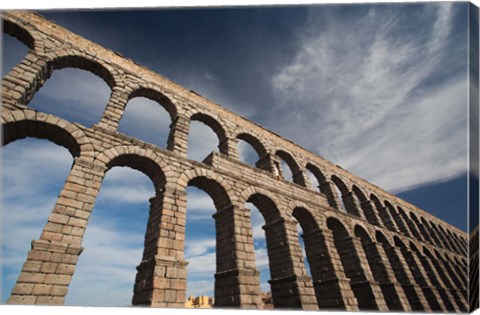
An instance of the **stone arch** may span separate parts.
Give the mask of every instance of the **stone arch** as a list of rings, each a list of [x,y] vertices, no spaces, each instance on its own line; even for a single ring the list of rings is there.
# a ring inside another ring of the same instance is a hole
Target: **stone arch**
[[[170,98],[160,91],[151,87],[137,86],[132,88],[132,90],[128,96],[127,101],[137,97],[144,97],[151,100],[156,102],[166,110],[169,114],[172,121],[174,120],[177,115],[178,111],[177,107]]]
[[[419,240],[423,240],[422,236],[415,225],[412,219],[410,218],[402,207],[398,206],[397,209],[400,216],[402,218],[410,232],[412,236]]]
[[[389,213],[386,209],[382,204],[380,200],[374,193],[370,194],[370,199],[377,210],[378,213],[381,220],[386,228],[392,231],[396,231],[396,229],[393,223],[393,219]]]
[[[214,172],[202,169],[191,169],[181,174],[177,181],[176,189],[180,191],[184,191],[188,185],[191,185],[205,191],[212,199],[218,212],[229,209],[232,205],[232,197],[229,192],[234,191],[228,182],[222,177]]]
[[[53,115],[43,113],[39,113],[29,109],[9,112],[2,115],[3,139],[3,146],[16,140],[28,137],[33,137],[43,139],[47,139],[69,150],[69,151],[74,158],[82,156],[83,159],[92,161],[91,153],[86,154],[93,151],[93,146],[88,139],[83,131],[74,124]]]
[[[263,190],[250,187],[241,194],[240,200],[241,204],[248,202],[252,203],[261,213],[265,221],[263,228],[265,233],[271,280],[269,280],[274,304],[275,307],[284,308],[308,307],[313,301],[308,299],[309,294],[313,295],[311,280],[306,275],[302,253],[298,239],[296,228],[296,222],[290,217],[282,217],[280,211],[274,198],[267,194],[262,193]]]
[[[454,252],[459,253],[459,252],[448,236],[445,229],[443,228],[441,224],[439,224],[438,227],[440,234],[444,240],[444,242],[449,250]]]
[[[449,245],[449,244],[446,239],[444,234],[441,231],[438,224],[432,222],[431,226],[436,233],[441,242],[441,247],[442,247],[448,250],[452,250]]]
[[[443,265],[439,260],[439,259],[435,257],[429,249],[424,246],[422,247],[424,255],[428,258],[442,281],[446,289],[451,289],[450,293],[455,301],[455,302],[461,311],[466,311],[466,305],[463,300],[459,293],[455,289],[454,283],[452,283],[450,276]]]
[[[220,153],[227,155],[229,154],[229,150],[228,145],[224,145],[228,142],[228,136],[227,138],[226,130],[218,120],[207,114],[200,112],[195,112],[190,117],[190,121],[198,121],[206,125],[213,130],[217,137],[219,142],[218,146]]]
[[[413,211],[410,211],[410,217],[413,221],[413,222],[417,229],[417,231],[419,230],[422,235],[424,240],[433,244],[432,237],[431,239],[430,235],[426,229],[426,225],[425,227],[419,220]]]
[[[356,197],[359,202],[360,207],[363,211],[363,213],[365,217],[370,224],[373,224],[379,226],[380,224],[375,210],[374,207],[363,191],[356,185],[354,184],[352,187],[352,191],[353,193]]]
[[[18,24],[12,21],[6,19],[2,19],[3,21],[3,32],[16,38],[30,49],[33,50],[35,49],[35,40],[31,33],[27,30]]]
[[[387,210],[389,211],[390,215],[394,220],[400,232],[407,236],[410,236],[410,233],[403,219],[403,217],[400,212],[399,210],[398,213],[395,208],[390,202],[386,200],[384,203]]]
[[[382,292],[388,307],[390,311],[396,310],[405,311],[409,310],[408,306],[402,304],[402,292],[397,291],[397,287],[393,284],[394,280],[390,278],[390,273],[387,267],[388,261],[385,261],[385,256],[380,251],[369,232],[363,227],[357,224],[354,229],[355,236],[359,238],[363,248],[375,281],[379,283]]]
[[[259,158],[260,159],[265,158],[268,153],[265,146],[259,138],[249,133],[245,132],[239,132],[241,133],[237,134],[236,139],[239,139],[244,141],[251,145],[257,154]]]
[[[342,196],[341,197],[342,201],[345,206],[346,211],[350,214],[360,217],[360,214],[359,207],[356,200],[352,193],[348,188],[341,178],[336,175],[331,175],[331,179],[335,184],[339,190]]]
[[[165,186],[173,184],[173,171],[169,165],[155,153],[148,149],[144,149],[134,146],[129,145],[127,146],[119,146],[108,149],[99,153],[94,162],[96,165],[103,166],[108,170],[116,166],[122,167],[126,166],[141,172],[151,179],[157,194],[161,193],[165,188]]]
[[[441,247],[442,247],[442,243],[441,243],[440,239],[432,225],[434,224],[429,220],[428,221],[422,216],[420,216],[420,220],[423,225],[428,231],[430,235],[432,240],[436,246]]]
[[[338,210],[339,206],[337,202],[338,198],[335,193],[334,188],[333,190],[331,184],[327,179],[327,178],[321,170],[316,166],[310,162],[308,162],[305,167],[308,170],[314,175],[317,180],[319,184],[318,190],[319,189],[321,193],[325,194],[328,202],[331,207]]]
[[[451,230],[447,228],[446,231],[446,232],[454,247],[456,252],[463,255],[466,254],[466,253],[463,246],[462,245],[458,240],[457,238],[457,234],[452,232]]]
[[[51,75],[53,71],[66,68],[74,68],[83,70],[88,71],[99,77],[104,80],[107,85],[112,89],[119,84],[119,83],[115,77],[113,69],[102,61],[95,59],[85,55],[65,53],[66,54],[61,54],[47,63],[47,77],[43,78],[46,79]]]
[[[454,268],[451,263],[451,260],[446,253],[440,253],[437,249],[433,249],[433,253],[434,253],[436,258],[440,260],[452,280],[457,288],[460,290],[465,291],[467,287],[467,282],[465,276],[462,272],[457,269]],[[465,296],[466,299],[469,296]]]
[[[358,303],[360,309],[380,309],[369,281],[369,279],[359,257],[359,253],[350,234],[344,225],[336,218],[330,216],[327,220],[327,226],[332,232],[335,246],[338,252],[346,277],[350,279],[353,292],[357,299]]]
[[[422,270],[424,269],[419,263],[407,246],[398,236],[394,236],[394,243],[396,247],[400,249],[400,251],[406,262],[408,267],[412,274],[415,281],[422,290],[427,301],[429,305],[433,311],[445,311],[442,307],[443,303],[439,299],[431,286],[431,284]]]
[[[414,310],[424,310],[424,307],[421,301],[421,299],[415,287],[412,286],[411,277],[409,273],[406,268],[407,268],[405,261],[402,257],[399,256],[400,254],[396,246],[393,245],[391,240],[388,240],[386,236],[381,231],[376,231],[376,238],[379,243],[381,243],[389,261],[391,267],[397,280],[402,286],[406,296],[413,311]]]
[[[283,150],[279,149],[275,153],[276,158],[279,158],[283,160],[288,166],[292,174],[292,178],[293,182],[304,187],[306,186],[305,177],[304,179],[303,173],[294,157],[289,153]],[[281,165],[279,164],[275,166],[281,175]],[[278,161],[273,162],[276,163],[281,163]]]

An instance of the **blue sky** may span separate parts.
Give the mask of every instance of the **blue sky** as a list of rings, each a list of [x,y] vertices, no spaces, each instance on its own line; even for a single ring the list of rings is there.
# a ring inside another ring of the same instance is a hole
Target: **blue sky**
[[[429,3],[424,4],[352,5],[325,5],[294,7],[118,11],[42,12],[46,17],[91,40],[130,58],[322,156],[462,229],[466,229],[467,111],[467,4]],[[67,305],[130,305],[135,267],[140,262],[148,210],[148,198],[154,195],[153,185],[144,174],[125,168],[112,168],[106,176],[85,235],[82,254],[66,300]],[[38,238],[73,161],[68,151],[46,141],[27,138],[2,148],[3,302],[8,296],[28,251],[30,240]],[[82,70],[63,69],[55,72],[33,99],[31,106],[89,126],[99,119],[109,96],[108,86],[99,78]],[[214,206],[207,194],[195,188],[188,188],[186,257],[189,262],[188,294],[212,294],[215,254]],[[162,107],[146,99],[138,98],[130,101],[119,128],[121,132],[165,148],[170,118]],[[213,132],[203,125],[195,123],[191,126],[189,157],[200,161],[219,144]],[[268,290],[268,262],[262,228],[263,219],[253,205],[246,205],[251,208],[257,266],[261,271],[262,289]],[[13,39],[4,35],[2,76],[25,55],[27,49]],[[242,159],[251,163],[256,159],[250,147],[241,144]]]

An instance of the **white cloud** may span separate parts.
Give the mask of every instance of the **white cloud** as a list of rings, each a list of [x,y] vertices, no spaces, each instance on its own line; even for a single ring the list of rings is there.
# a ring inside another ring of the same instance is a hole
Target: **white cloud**
[[[190,239],[186,242],[185,247],[185,256],[188,261],[190,258],[204,254],[213,249],[214,251],[216,243],[216,239],[214,238],[196,238],[194,239]]]
[[[280,124],[283,134],[291,134],[296,141],[314,149],[322,155],[354,173],[391,191],[400,191],[425,183],[453,177],[466,170],[466,75],[458,73],[449,77],[438,77],[438,70],[462,61],[466,55],[459,54],[450,64],[446,62],[448,50],[453,48],[446,46],[451,30],[452,6],[448,2],[429,6],[418,14],[425,21],[433,17],[433,25],[417,31],[417,36],[402,34],[401,28],[406,24],[394,11],[379,13],[373,8],[368,14],[356,16],[350,23],[341,22],[334,17],[318,18],[318,14],[313,14],[303,38],[303,44],[291,63],[281,69],[272,79],[272,85],[279,94],[280,105],[294,112],[288,116],[289,124]]]

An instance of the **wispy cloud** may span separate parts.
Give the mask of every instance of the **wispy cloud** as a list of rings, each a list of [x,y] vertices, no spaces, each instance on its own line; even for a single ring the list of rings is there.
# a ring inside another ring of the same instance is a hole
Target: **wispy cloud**
[[[289,123],[281,125],[284,132],[293,135],[297,142],[302,143],[362,177],[393,191],[399,191],[424,183],[452,177],[466,170],[466,97],[465,54],[448,55],[453,49],[450,43],[454,7],[449,3],[426,5],[413,16],[407,16],[418,30],[405,30],[406,18],[393,9],[382,7],[373,7],[366,12],[354,16],[350,23],[345,23],[334,11],[328,18],[325,13],[319,19],[317,12],[312,13],[302,45],[290,64],[282,68],[272,79],[272,86],[279,93],[281,104],[278,111],[295,110],[288,118]],[[451,75],[437,79],[438,71],[443,67],[450,67]],[[303,128],[297,126],[312,126]]]

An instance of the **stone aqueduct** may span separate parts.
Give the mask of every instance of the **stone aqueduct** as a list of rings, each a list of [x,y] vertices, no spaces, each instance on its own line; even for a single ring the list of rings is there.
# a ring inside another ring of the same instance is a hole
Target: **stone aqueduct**
[[[185,300],[187,271],[184,250],[186,211],[186,187],[192,185],[208,193],[215,203],[216,249],[215,302],[218,307],[256,308],[261,304],[258,272],[255,268],[255,259],[249,211],[244,206],[249,201],[259,209],[264,218],[271,279],[270,283],[275,307],[282,308],[363,310],[368,309],[407,311],[414,310],[462,312],[468,310],[467,255],[467,234],[312,153],[117,54],[72,33],[34,13],[25,11],[2,12],[4,32],[14,36],[30,48],[25,58],[2,79],[2,107],[3,146],[28,136],[47,139],[68,149],[74,159],[74,163],[39,239],[34,241],[8,302],[14,304],[62,304],[82,249],[82,239],[104,176],[114,166],[125,166],[141,171],[153,181],[157,195],[152,197],[143,251],[134,286],[133,304],[166,307],[182,307]],[[88,127],[30,108],[28,103],[54,70],[71,67],[87,70],[102,78],[111,87],[111,96],[102,117],[95,125]],[[117,129],[128,100],[138,96],[150,98],[165,107],[172,119],[167,148],[163,149],[119,133]],[[189,124],[193,120],[200,121],[213,128],[219,140],[218,152],[213,152],[201,163],[187,159]],[[252,145],[260,157],[255,167],[240,162],[236,139],[241,139]],[[293,183],[275,176],[276,164],[282,158],[292,170]],[[307,274],[296,228],[298,222],[303,230],[306,255],[311,271],[311,279]],[[310,184],[306,170],[314,173],[320,185],[318,189]]]

